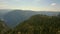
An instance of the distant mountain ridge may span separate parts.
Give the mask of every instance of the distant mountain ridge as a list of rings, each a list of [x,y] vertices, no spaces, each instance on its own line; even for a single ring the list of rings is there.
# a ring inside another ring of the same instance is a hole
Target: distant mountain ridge
[[[7,13],[11,11],[12,10],[4,9],[0,9],[0,19],[4,17],[3,16]]]
[[[8,24],[8,26],[13,27],[14,27],[21,22],[23,22],[23,21],[28,19],[32,16],[37,14],[41,14],[50,16],[54,16],[58,15],[59,12],[55,12],[45,11],[36,11],[24,10],[9,10],[11,11],[6,11],[4,15],[3,14],[3,19],[4,19],[6,24]],[[6,14],[6,12],[7,12],[7,13]]]

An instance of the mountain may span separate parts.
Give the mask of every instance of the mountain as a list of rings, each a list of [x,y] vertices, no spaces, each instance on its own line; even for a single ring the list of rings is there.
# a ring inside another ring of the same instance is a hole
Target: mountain
[[[35,15],[31,17],[27,20],[23,21],[23,22],[18,24],[16,27],[15,29],[14,27],[14,32],[13,30],[12,34],[59,34],[58,30],[59,32],[60,30],[60,17],[54,16],[49,16],[43,15],[37,14],[39,15]]]
[[[12,10],[6,9],[0,9],[0,19],[3,18],[4,14],[5,14],[11,11]]]
[[[3,18],[8,25],[13,27],[17,25],[17,23],[18,25],[20,21],[21,22],[27,19],[31,16],[35,14],[32,14],[35,12],[28,11],[30,12],[26,11],[18,10],[14,10],[4,15],[4,18]]]
[[[8,26],[3,22],[5,21],[0,20],[0,34],[4,34],[6,31],[7,33],[8,28],[9,30]]]
[[[45,15],[54,16],[58,15],[59,12],[54,12],[50,11],[52,12],[48,11],[37,11],[25,10],[13,10],[9,12],[5,14],[4,13],[3,19],[4,19],[6,24],[8,24],[8,26],[13,27],[14,27],[20,23],[20,22],[24,22],[23,21],[28,19],[32,16],[37,14],[41,14]]]

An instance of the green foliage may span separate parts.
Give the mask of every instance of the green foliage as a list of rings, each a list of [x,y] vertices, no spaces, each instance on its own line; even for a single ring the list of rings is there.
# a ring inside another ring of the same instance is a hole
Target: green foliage
[[[52,16],[40,15],[35,15],[33,16],[29,19],[17,25],[16,28],[12,29],[14,30],[9,30],[8,33],[11,34],[58,34],[58,31],[60,31],[60,18],[56,16]]]

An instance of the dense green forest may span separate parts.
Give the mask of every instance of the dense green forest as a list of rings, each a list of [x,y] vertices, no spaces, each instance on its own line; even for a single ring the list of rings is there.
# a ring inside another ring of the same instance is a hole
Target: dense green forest
[[[42,15],[38,14],[38,15],[31,16],[29,19],[24,21],[16,26],[15,28],[11,29],[10,29],[6,32],[3,33],[6,34],[60,34],[60,17],[56,16],[50,16]]]

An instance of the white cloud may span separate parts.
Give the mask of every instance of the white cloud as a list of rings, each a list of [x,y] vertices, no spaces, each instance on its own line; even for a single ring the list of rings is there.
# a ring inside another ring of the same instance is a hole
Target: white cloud
[[[56,3],[52,3],[51,6],[56,6],[57,4]]]

